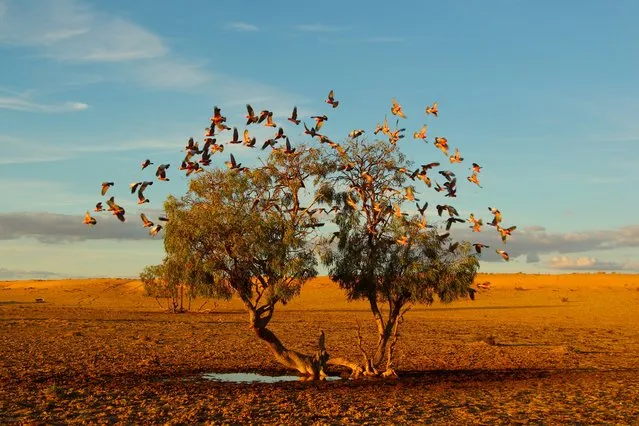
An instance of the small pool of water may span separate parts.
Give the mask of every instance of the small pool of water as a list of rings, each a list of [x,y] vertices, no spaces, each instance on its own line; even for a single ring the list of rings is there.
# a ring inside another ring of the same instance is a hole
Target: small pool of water
[[[273,376],[255,373],[208,373],[201,376],[205,379],[222,382],[237,383],[273,383],[297,381],[305,381],[309,380],[308,377],[291,375]],[[342,378],[338,376],[328,376],[324,380],[331,381],[341,380]]]

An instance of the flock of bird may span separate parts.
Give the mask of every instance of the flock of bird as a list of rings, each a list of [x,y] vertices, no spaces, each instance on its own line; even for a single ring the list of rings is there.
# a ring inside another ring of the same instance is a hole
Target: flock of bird
[[[258,124],[275,129],[274,135],[261,143],[262,151],[269,147],[289,155],[294,155],[296,151],[282,127],[275,122],[273,112],[268,110],[255,111],[251,105],[246,104],[246,126],[240,138],[240,130],[236,127],[232,128],[226,124],[227,120],[219,107],[215,106],[209,125],[204,132],[204,145],[200,148],[199,143],[190,138],[183,150],[186,154],[178,170],[185,172],[186,176],[204,171],[204,167],[211,164],[212,154],[224,152],[224,143],[218,143],[218,138],[226,131],[230,131],[231,137],[226,143],[255,149],[258,142],[247,127]],[[451,170],[443,170],[437,171],[445,180],[441,185],[428,175],[431,170],[440,166],[440,162],[432,162],[411,170],[399,167],[396,171],[404,173],[412,180],[421,180],[427,187],[443,193],[445,197],[455,198],[457,194],[457,177]],[[386,116],[381,124],[378,123],[373,133],[386,135],[393,146],[405,137],[406,128],[399,128],[399,119],[407,119],[401,105],[393,98],[390,110],[391,114],[397,117],[394,130],[390,127]],[[442,204],[435,207],[440,218],[444,212],[448,213],[445,229],[449,231],[454,223],[469,223],[473,232],[481,232],[484,222],[472,213],[468,219],[461,218],[457,210],[452,205]],[[303,123],[303,133],[312,137],[334,149],[344,158],[345,149],[340,145],[319,132],[328,118],[326,114],[310,116],[314,123],[311,127]],[[498,208],[487,207],[493,218],[487,225],[495,227],[503,242],[516,230],[516,226],[502,227],[502,215]],[[443,137],[434,137],[433,145],[442,152],[451,164],[460,163],[465,161],[457,147],[450,156],[448,141]],[[137,203],[141,205],[150,202],[143,192],[155,182],[145,180],[129,184],[131,194],[137,193]],[[113,196],[106,200],[107,210],[122,222],[126,221],[124,208],[117,204]],[[142,227],[149,228],[150,235],[157,235],[163,226],[152,221],[142,212],[140,215]],[[481,188],[479,177],[482,167],[476,163],[472,163],[471,174],[465,179]],[[250,170],[237,161],[231,153],[225,167],[232,171],[242,172]],[[170,181],[167,177],[168,164],[160,164],[156,170],[155,177],[160,181]],[[428,203],[421,205],[416,202],[417,209],[422,218],[419,224],[421,228],[432,227],[427,224],[425,215]],[[413,138],[427,143],[428,125],[424,124],[419,130],[413,133]],[[435,102],[425,108],[426,115],[439,116],[439,104]],[[298,117],[298,110],[295,106],[287,120],[298,127],[302,122]],[[405,201],[417,201],[411,187],[405,187],[403,196]],[[339,101],[335,99],[332,89],[325,100],[333,109],[338,107]],[[100,194],[104,197],[115,182],[102,182]],[[98,221],[87,210],[83,224],[95,225]],[[354,129],[347,135],[354,140],[366,132],[362,129]],[[349,194],[345,203],[355,210],[359,208],[358,204]],[[472,244],[477,254],[490,246],[477,242]],[[408,214],[402,212],[399,206],[392,207],[395,216],[403,217]],[[397,239],[397,244],[407,245],[410,239],[406,235]],[[494,251],[508,262],[509,256],[506,251],[498,249]],[[355,167],[354,163],[346,161],[340,168],[350,170]],[[103,202],[97,202],[94,212],[104,212]],[[373,177],[364,172],[361,177],[372,185]],[[142,170],[154,164],[147,158],[141,165]],[[458,247],[458,243],[453,243],[448,247],[452,253]],[[340,209],[335,206],[329,210],[317,209],[328,213]],[[443,240],[450,234],[447,232],[439,237]],[[167,221],[167,217],[159,217],[158,221]]]

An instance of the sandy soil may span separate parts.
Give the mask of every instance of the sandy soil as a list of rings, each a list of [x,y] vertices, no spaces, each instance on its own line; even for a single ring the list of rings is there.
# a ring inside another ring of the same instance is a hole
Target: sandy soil
[[[0,423],[49,424],[53,423],[284,424],[557,424],[638,424],[639,416],[639,276],[610,274],[566,275],[481,275],[477,281],[492,281],[492,290],[479,294],[476,301],[464,300],[448,305],[416,306],[407,314],[397,354],[401,379],[259,384],[220,383],[202,379],[202,372],[242,372],[285,373],[247,328],[247,317],[238,302],[207,302],[199,313],[171,314],[161,312],[155,299],[144,297],[141,282],[122,279],[0,282]],[[365,325],[365,337],[370,344],[374,338],[370,315],[364,303],[347,303],[338,288],[324,277],[307,284],[300,297],[275,313],[272,329],[290,348],[313,353],[320,328],[327,333],[327,348],[332,355],[358,359],[355,343],[355,316]],[[195,311],[206,301],[195,300],[191,306]]]

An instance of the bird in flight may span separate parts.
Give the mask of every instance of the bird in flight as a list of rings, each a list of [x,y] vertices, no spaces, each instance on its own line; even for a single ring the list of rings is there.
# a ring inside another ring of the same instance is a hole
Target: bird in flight
[[[335,100],[334,97],[334,91],[332,90],[330,90],[327,98],[325,102],[331,105],[333,109],[334,108],[337,108],[339,104],[339,101]]]
[[[500,255],[504,260],[509,261],[509,257],[508,253],[503,250],[496,250],[496,253]]]
[[[170,164],[161,164],[157,169],[156,174],[156,178],[157,176],[158,180],[165,181],[169,181],[170,179],[166,177],[166,171],[170,166]]]
[[[425,111],[427,115],[433,114],[436,117],[438,117],[438,104],[439,103],[435,102],[431,105],[433,106],[427,106]]]
[[[427,126],[425,123],[418,132],[414,132],[414,139],[421,139],[425,141],[426,141]]]
[[[297,108],[296,105],[293,109],[291,116],[287,119],[296,125],[299,125],[300,121],[301,122],[298,118],[297,120]]]
[[[143,170],[150,165],[155,164],[151,162],[150,159],[145,159],[141,164],[141,169]]]
[[[445,156],[448,156],[448,146],[447,139],[443,137],[435,137],[435,139],[434,146],[442,151]]]
[[[392,101],[391,112],[392,114],[403,118],[407,118],[405,114],[403,113],[401,105],[399,104],[395,98],[393,98]]]
[[[85,215],[83,223],[91,226],[95,225],[97,223],[96,219],[91,216],[88,210]]]
[[[103,196],[106,194],[110,187],[114,185],[114,182],[103,182],[101,186],[101,195]]]
[[[489,248],[489,246],[482,243],[473,243],[473,245],[475,249],[477,254],[481,254],[482,247],[483,248]]]

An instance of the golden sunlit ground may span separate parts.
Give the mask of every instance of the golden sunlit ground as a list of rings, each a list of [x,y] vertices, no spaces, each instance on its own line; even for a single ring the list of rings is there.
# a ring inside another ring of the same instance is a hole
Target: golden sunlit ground
[[[248,329],[247,316],[237,302],[194,301],[189,314],[162,313],[155,299],[144,297],[141,282],[122,279],[0,282],[0,423],[114,423],[141,424],[238,423],[305,424],[374,423],[393,424],[437,423],[450,424],[540,423],[637,424],[639,417],[639,276],[610,274],[568,275],[482,275],[476,280],[492,282],[492,290],[478,294],[477,301],[464,300],[448,305],[416,306],[407,314],[397,354],[401,379],[259,384],[220,383],[200,378],[203,372],[242,372],[285,373]],[[346,302],[340,290],[324,277],[307,284],[300,297],[276,312],[271,328],[287,346],[308,353],[314,353],[320,328],[326,332],[328,352],[359,361],[355,337],[355,316],[364,324],[368,343],[373,344],[373,330],[366,304]]]

